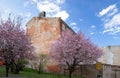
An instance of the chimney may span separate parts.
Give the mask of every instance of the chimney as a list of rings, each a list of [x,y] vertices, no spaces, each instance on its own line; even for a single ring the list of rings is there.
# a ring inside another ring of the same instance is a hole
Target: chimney
[[[46,13],[47,12],[43,11],[37,16],[41,18],[42,17],[46,17]]]

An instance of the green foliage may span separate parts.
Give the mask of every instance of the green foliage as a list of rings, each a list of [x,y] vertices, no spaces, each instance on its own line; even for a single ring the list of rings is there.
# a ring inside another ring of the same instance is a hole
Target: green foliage
[[[21,71],[26,72],[35,72],[35,70],[31,68],[23,68],[23,70]]]

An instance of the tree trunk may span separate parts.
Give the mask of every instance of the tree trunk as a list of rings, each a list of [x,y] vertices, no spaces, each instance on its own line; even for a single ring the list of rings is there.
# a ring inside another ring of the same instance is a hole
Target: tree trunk
[[[81,77],[83,74],[83,72],[82,67],[84,66],[80,65],[80,67]]]
[[[15,74],[19,74],[19,69],[16,69],[14,73]]]
[[[72,72],[73,71],[69,70],[69,78],[73,77],[72,76]]]
[[[8,63],[7,65],[6,63],[6,71],[5,76],[8,77],[9,67]]]
[[[11,63],[10,70],[11,73],[15,73],[14,72],[15,67],[13,63]]]
[[[10,65],[7,60],[6,58],[5,60],[5,67],[6,71],[5,72],[5,76],[8,77],[9,69]]]
[[[39,66],[38,73],[39,75],[41,72],[41,68]]]
[[[15,69],[14,74],[19,74],[20,70],[20,69],[19,65],[15,65]]]

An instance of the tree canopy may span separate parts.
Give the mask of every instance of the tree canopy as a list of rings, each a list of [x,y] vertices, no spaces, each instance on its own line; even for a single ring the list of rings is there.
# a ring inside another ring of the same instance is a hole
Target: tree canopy
[[[4,59],[7,71],[6,72],[6,76],[8,76],[8,72],[10,65],[14,63],[15,64],[21,59],[27,59],[33,56],[33,47],[31,45],[30,39],[26,34],[24,30],[24,29],[21,28],[21,22],[19,18],[15,19],[11,19],[10,15],[7,20],[5,20],[1,19],[0,22],[0,57],[2,57]]]
[[[66,31],[64,31],[61,36],[61,38],[60,38],[56,41],[55,41],[51,47],[50,54],[51,58],[59,63],[59,64],[66,65],[68,70],[69,70],[69,75],[71,78],[72,71],[73,73],[77,65],[81,64],[79,63],[86,64],[91,64],[97,61],[98,57],[99,59],[102,54],[102,51],[87,38],[86,39],[85,35],[81,32],[77,34],[74,33],[68,30]]]

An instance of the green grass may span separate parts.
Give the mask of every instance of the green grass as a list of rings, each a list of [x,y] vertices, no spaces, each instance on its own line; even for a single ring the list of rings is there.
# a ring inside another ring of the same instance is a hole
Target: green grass
[[[37,74],[34,70],[29,68],[26,68],[18,74],[13,74],[9,73],[9,77],[14,77],[27,78],[68,78],[68,76],[60,75],[53,74],[51,73],[47,73]],[[5,68],[0,66],[0,77],[5,77]],[[84,77],[76,76],[72,76],[72,78],[82,78]]]

